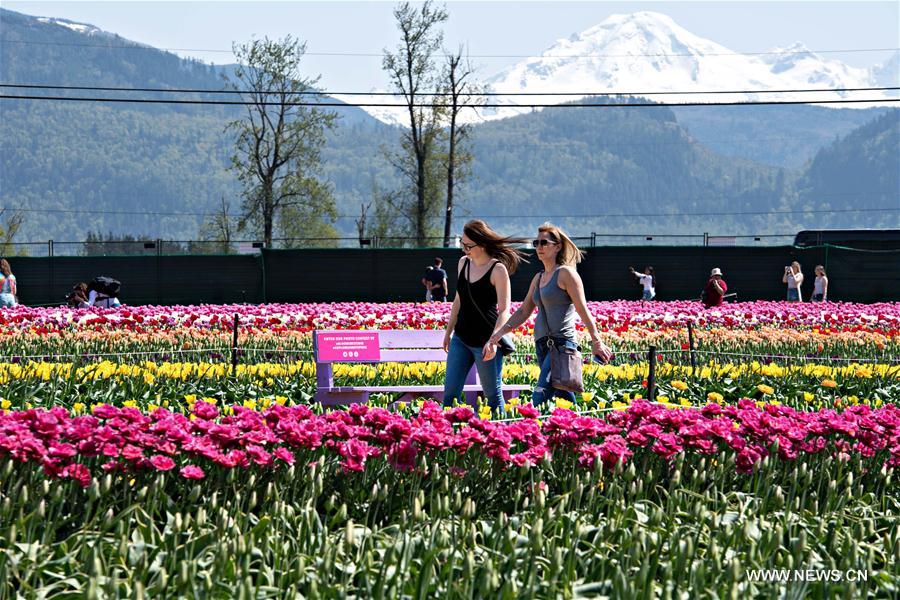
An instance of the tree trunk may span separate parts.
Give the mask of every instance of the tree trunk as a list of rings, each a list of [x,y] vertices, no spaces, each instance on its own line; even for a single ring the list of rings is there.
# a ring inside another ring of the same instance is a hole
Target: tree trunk
[[[453,203],[454,181],[454,173],[456,130],[456,114],[455,95],[454,97],[454,104],[451,109],[451,120],[449,132],[449,141],[447,171],[447,187],[446,204],[443,247],[450,247],[450,240],[452,223]]]
[[[266,186],[264,193],[264,205],[263,209],[264,223],[264,240],[265,248],[271,248],[273,235],[274,214],[273,195],[270,187]]]
[[[417,165],[417,199],[416,222],[416,239],[418,247],[424,247],[427,227],[426,200],[426,154],[424,149],[416,151]]]

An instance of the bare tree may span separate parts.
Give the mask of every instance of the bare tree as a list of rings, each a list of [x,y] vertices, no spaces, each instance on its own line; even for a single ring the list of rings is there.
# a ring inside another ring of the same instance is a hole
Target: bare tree
[[[468,174],[473,155],[463,146],[463,142],[469,137],[471,130],[469,125],[460,122],[459,116],[464,109],[474,106],[477,102],[473,94],[478,91],[476,84],[472,81],[474,69],[469,61],[463,58],[464,50],[461,45],[455,54],[448,53],[444,71],[444,84],[449,105],[447,112],[449,123],[447,134],[448,142],[448,149],[446,161],[446,200],[444,220],[444,247],[450,247],[452,223],[456,184]]]
[[[234,238],[236,226],[235,217],[230,214],[230,205],[222,195],[220,205],[216,212],[212,214],[208,217],[201,230],[201,239],[214,242],[214,248],[217,252],[226,253],[230,253],[234,250],[231,245]]]
[[[336,212],[329,187],[317,179],[325,131],[334,127],[337,114],[305,104],[318,78],[304,78],[300,71],[300,62],[306,50],[306,45],[288,35],[284,40],[261,39],[234,46],[234,52],[239,64],[233,72],[237,82],[234,86],[248,102],[246,117],[229,124],[229,128],[237,132],[237,147],[232,159],[232,167],[244,187],[243,215],[238,227],[243,230],[251,224],[256,231],[261,230],[266,246],[271,248],[277,212],[289,206],[298,207],[301,213],[325,219]]]
[[[409,119],[409,129],[404,132],[402,141],[403,155],[411,157],[409,167],[396,165],[411,181],[416,200],[410,207],[412,226],[417,245],[424,246],[434,212],[434,196],[429,194],[429,186],[434,187],[433,182],[429,182],[429,165],[438,149],[441,132],[441,116],[439,104],[433,92],[439,85],[439,76],[434,61],[434,55],[441,47],[443,36],[438,26],[447,20],[448,14],[444,8],[436,8],[431,0],[427,0],[417,8],[407,2],[400,3],[393,12],[401,35],[400,43],[394,52],[384,51],[383,68],[389,75],[393,87],[404,100]]]
[[[5,223],[0,228],[0,255],[7,256],[15,255],[14,248],[14,240],[24,222],[24,214],[18,211],[2,208],[0,211],[0,217],[5,217]]]

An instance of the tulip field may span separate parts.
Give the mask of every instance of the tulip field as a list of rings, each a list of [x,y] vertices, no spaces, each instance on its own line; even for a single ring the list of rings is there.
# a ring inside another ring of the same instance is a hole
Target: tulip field
[[[0,598],[435,598],[900,598],[900,304],[741,302],[707,310],[696,302],[589,302],[603,339],[617,353],[610,365],[584,364],[585,393],[535,408],[527,391],[507,403],[505,416],[494,414],[479,401],[444,409],[427,397],[401,403],[390,393],[373,395],[370,404],[324,410],[314,402],[317,375],[310,333],[316,329],[443,329],[450,304],[290,304],[83,309],[15,307],[0,314]],[[334,365],[335,385],[441,385],[443,362]],[[537,380],[530,321],[515,334],[517,350],[504,361],[504,382],[531,385]]]

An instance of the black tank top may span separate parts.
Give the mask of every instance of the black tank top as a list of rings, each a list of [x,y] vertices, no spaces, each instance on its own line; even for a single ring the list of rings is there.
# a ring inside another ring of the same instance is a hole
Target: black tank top
[[[460,300],[460,308],[454,332],[467,346],[480,347],[487,342],[493,332],[498,315],[496,289],[490,281],[491,274],[498,261],[494,262],[485,274],[472,284],[468,279],[470,271],[470,259],[466,259],[457,284],[457,294]]]

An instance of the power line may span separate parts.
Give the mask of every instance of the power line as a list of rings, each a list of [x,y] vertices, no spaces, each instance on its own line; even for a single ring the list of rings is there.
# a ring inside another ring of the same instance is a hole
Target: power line
[[[94,44],[67,42],[54,42],[23,40],[0,39],[0,44],[13,44],[55,46],[88,47],[103,49],[147,50],[175,52],[200,52],[234,54],[232,49],[174,48],[156,47],[138,44],[128,45]],[[517,58],[521,59],[536,58],[554,59],[559,58],[624,58],[639,57],[643,58],[676,57],[695,57],[694,53],[642,53],[640,54],[590,54],[568,55],[561,54],[541,55],[499,54],[467,54],[468,58],[491,58],[502,59]],[[777,51],[705,53],[701,56],[753,56],[811,54],[856,53],[885,52],[898,50],[899,48],[882,48],[825,49],[821,50],[781,50]],[[308,51],[303,54],[309,56],[383,58],[384,53],[359,52],[314,52]],[[454,55],[438,53],[439,57],[449,57]]]
[[[681,95],[748,94],[802,93],[879,91],[893,91],[900,90],[900,85],[880,87],[772,89],[768,90],[713,90],[643,91],[547,92],[472,92],[464,95],[474,97],[539,96],[634,96]],[[2,83],[0,88],[17,88],[59,90],[86,91],[146,92],[157,93],[197,93],[213,95],[224,94],[281,94],[279,90],[270,91],[264,90],[235,90],[186,88],[134,88],[106,86],[51,85],[45,84],[14,84]],[[311,90],[291,92],[299,96],[356,96],[401,97],[405,94],[390,92],[352,92]],[[422,92],[418,96],[451,96],[454,92]]]
[[[260,102],[213,100],[123,98],[75,97],[17,95],[0,95],[0,99],[65,101],[112,103],[156,104],[205,105],[264,106],[332,107],[337,108],[349,107],[368,108],[408,108],[406,103],[301,102]],[[511,104],[492,104],[466,105],[461,107],[474,109],[491,108],[598,108],[665,107],[706,106],[802,105],[831,104],[846,104],[898,102],[900,98],[845,99],[828,100],[799,100],[712,102],[676,102],[640,103],[576,103],[554,104],[547,103]],[[451,108],[450,104],[428,104],[435,108]]]
[[[703,216],[736,216],[782,214],[862,213],[879,212],[900,212],[900,208],[854,208],[850,209],[807,209],[785,210],[744,211],[679,212],[675,213],[632,213],[626,214],[618,213],[574,214],[541,214],[539,218],[609,218]],[[55,208],[39,209],[22,209],[0,206],[0,210],[8,210],[16,212],[44,213],[85,214],[95,214],[141,216],[203,216],[222,215],[214,211],[198,212],[136,211],[125,211],[94,209],[59,209]],[[533,215],[515,214],[479,214],[480,217],[489,218],[524,219],[537,218]],[[357,219],[360,215],[337,215],[337,219]],[[231,218],[237,218],[242,215],[229,213],[224,216]]]

